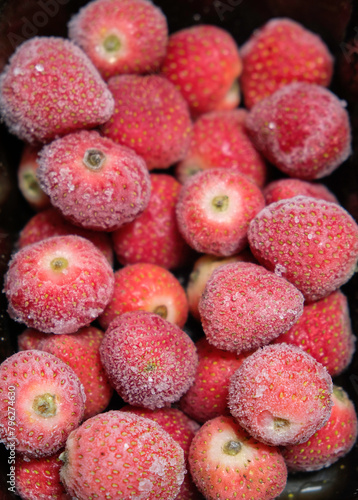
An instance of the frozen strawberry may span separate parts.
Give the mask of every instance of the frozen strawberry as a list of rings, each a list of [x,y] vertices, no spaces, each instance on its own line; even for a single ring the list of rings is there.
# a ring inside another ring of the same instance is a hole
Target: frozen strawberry
[[[214,111],[200,116],[194,123],[189,150],[184,160],[177,165],[176,176],[182,184],[192,175],[203,170],[216,167],[234,168],[239,172],[246,175],[251,181],[262,187],[266,178],[266,166],[264,160],[253,145],[244,127],[244,123],[248,112],[242,109],[229,111]]]
[[[250,249],[258,261],[270,270],[278,272],[300,290],[308,301],[315,301],[325,297],[346,283],[353,274],[358,258],[358,226],[350,214],[337,204],[309,197],[300,196],[272,203],[260,212],[250,224],[248,234]]]
[[[184,289],[174,275],[162,267],[153,264],[139,263],[138,264],[128,265],[114,273],[115,280],[114,291],[111,300],[99,320],[102,327],[105,331],[111,322],[125,312],[143,310],[155,313],[172,323],[177,324],[179,327],[183,327],[187,319],[188,313],[188,303]]]
[[[271,500],[278,497],[285,487],[287,479],[287,469],[281,453],[277,448],[268,446],[257,441],[243,430],[232,417],[221,416],[206,422],[197,433],[193,439],[189,453],[190,469],[195,482],[207,500],[224,500],[240,498],[254,500]]]
[[[106,80],[113,75],[127,73],[151,73],[158,70],[165,55],[168,38],[168,31],[166,19],[161,10],[147,0],[95,0],[87,4],[71,20],[68,26],[69,30],[69,37],[82,48]]]
[[[60,210],[64,217],[74,224],[94,231],[114,231],[124,224],[129,223],[142,213],[149,201],[150,193],[150,181],[145,162],[131,150],[115,143],[107,138],[101,137],[98,132],[82,130],[58,139],[43,148],[40,155],[40,166],[37,173],[42,188],[50,197],[52,204]]]
[[[246,358],[230,380],[228,403],[231,413],[246,430],[255,438],[270,445],[283,446],[305,442],[309,437],[326,423],[330,416],[332,404],[331,396],[333,388],[331,378],[326,369],[311,356],[296,346],[285,344],[277,344],[263,347]]]
[[[32,349],[37,349],[42,340],[47,339],[51,334],[41,332],[35,329],[31,328],[27,328],[19,335],[17,339],[18,345],[18,350],[21,351]]]
[[[73,370],[62,361],[51,354],[36,350],[29,350],[16,353],[5,360],[0,366],[0,378],[1,382],[0,393],[0,439],[7,447],[15,445],[16,451],[30,457],[50,456],[63,447],[70,432],[79,425],[83,417],[85,397],[82,385]]]
[[[26,200],[34,210],[42,210],[48,208],[51,204],[49,197],[44,193],[39,184],[36,174],[39,165],[38,162],[38,154],[41,148],[39,147],[33,147],[29,145],[25,145],[21,158],[17,173],[18,181],[18,186],[22,194]]]
[[[197,368],[194,382],[189,389],[180,400],[180,408],[188,415],[195,420],[203,423],[211,419],[228,413],[227,403],[228,389],[230,378],[239,367],[246,356],[242,354],[239,355],[218,349],[208,343],[207,338],[201,338],[196,344],[199,363]]]
[[[207,25],[199,25],[187,28],[172,34],[169,38],[167,53],[162,66],[162,72],[181,92],[189,104],[191,111],[195,115],[215,110],[228,109],[234,109],[239,103],[240,98],[237,80],[242,71],[242,64],[238,48],[235,41],[228,32],[215,26]]]
[[[113,97],[95,67],[83,51],[69,40],[55,37],[35,37],[21,44],[11,58],[0,79],[0,106],[5,123],[13,134],[28,142],[45,142],[78,129],[95,127],[109,119],[113,112],[114,106]]]
[[[67,441],[65,451],[60,457],[65,462],[61,470],[61,478],[71,496],[79,500],[87,500],[91,498],[115,498],[128,499],[137,497],[147,500],[156,500],[162,497],[164,491],[166,500],[174,500],[185,475],[184,453],[179,444],[155,422],[134,414],[117,411],[111,411],[93,417],[85,422],[71,434]]]
[[[132,405],[142,406],[152,409],[164,407],[179,400],[193,382],[198,361],[195,345],[188,335],[177,326],[170,323],[156,314],[143,311],[133,311],[121,315],[115,322],[110,325],[100,346],[100,352],[102,363],[112,385],[124,401]]]
[[[350,38],[346,41],[341,43],[340,46],[342,53],[340,53],[338,58],[337,71],[342,88],[345,94],[350,101],[357,102],[358,96],[358,46],[357,29],[355,26],[355,36]]]
[[[297,345],[307,352],[323,365],[325,366],[332,377],[337,376],[347,368],[351,361],[355,350],[355,338],[353,334],[352,329],[347,299],[343,293],[339,290],[326,297],[313,303],[305,305],[302,315],[296,324],[291,327],[289,331],[276,338],[274,343],[280,343],[285,342],[289,344]]]
[[[243,250],[247,245],[247,231],[249,223],[265,205],[264,197],[260,189],[245,176],[233,169],[226,169],[216,168],[201,172],[189,179],[182,187],[176,209],[179,229],[187,243],[197,251],[218,256],[231,256]]]
[[[200,316],[198,308],[199,301],[204,290],[207,282],[216,268],[228,263],[241,261],[248,262],[253,262],[254,258],[248,250],[245,250],[240,253],[231,257],[223,258],[217,257],[210,255],[202,255],[194,264],[193,269],[189,277],[189,280],[186,289],[190,313],[198,320],[200,320]]]
[[[188,150],[192,126],[187,103],[172,83],[158,75],[141,76],[137,75],[123,75],[112,77],[108,83],[109,88],[113,95],[115,103],[115,110],[109,121],[102,126],[103,134],[117,143],[127,146],[144,158],[149,170],[156,169],[165,169],[184,158]]]
[[[331,202],[339,203],[336,197],[324,184],[315,183],[292,178],[274,180],[266,186],[263,191],[267,205],[268,204],[285,199],[291,198],[297,196],[307,196]]]
[[[38,349],[51,353],[63,361],[72,368],[83,385],[86,397],[84,419],[86,419],[105,410],[109,403],[113,393],[113,390],[108,380],[100,359],[99,348],[99,344],[94,342],[91,345],[87,337],[90,330],[95,331],[103,340],[104,332],[94,327],[86,327],[79,330],[77,333],[69,335],[53,335],[48,338],[43,340],[39,345]]]
[[[9,303],[8,312],[13,319],[46,333],[74,333],[81,327],[89,324],[101,314],[107,305],[112,295],[114,282],[113,271],[105,257],[89,240],[72,235],[53,237],[27,246],[15,253],[9,265],[9,269],[5,278],[5,292]]]
[[[163,174],[150,174],[151,192],[149,203],[143,213],[132,222],[118,229],[112,234],[115,253],[120,263],[124,265],[144,262],[158,265],[168,269],[173,269],[183,266],[190,259],[191,251],[178,230],[175,210],[181,186],[173,177]]]
[[[272,19],[259,29],[255,31],[249,39],[241,48],[240,53],[243,63],[243,70],[240,82],[246,108],[250,108],[264,98],[270,95],[283,86],[297,81],[310,83],[328,87],[333,73],[333,58],[324,42],[321,38],[298,23],[292,20],[284,18]]]
[[[353,402],[349,399],[348,394],[340,387],[334,386],[332,395],[333,405],[331,415],[327,423],[310,437],[308,441],[297,445],[288,446],[282,449],[282,452],[288,468],[292,471],[313,471],[328,467],[347,454],[352,448],[356,442],[358,431],[357,416]]]
[[[111,266],[113,266],[113,260],[114,260],[112,244],[110,237],[107,233],[88,230],[74,225],[66,220],[56,208],[52,207],[42,211],[31,218],[23,228],[20,233],[17,243],[19,250],[29,244],[38,242],[50,237],[55,236],[75,235],[80,236],[89,240],[104,254]]]
[[[199,302],[199,311],[202,321],[202,325],[208,341],[217,348],[235,352],[250,351],[266,344],[286,331],[296,322],[303,312],[303,297],[297,288],[280,276],[268,271],[264,267],[251,263],[237,262],[221,266],[214,271],[207,283],[203,294]]]
[[[60,480],[60,470],[62,463],[59,457],[61,450],[54,455],[47,457],[26,459],[19,455],[16,457],[15,466],[15,479],[17,492],[23,500],[71,500],[71,497],[67,494],[63,485]]]
[[[320,86],[306,83],[295,83],[285,86],[255,105],[252,109],[246,121],[246,125],[250,136],[258,150],[273,164],[289,176],[307,180],[319,179],[330,174],[346,160],[351,153],[351,134],[348,114],[343,103],[330,91]]]

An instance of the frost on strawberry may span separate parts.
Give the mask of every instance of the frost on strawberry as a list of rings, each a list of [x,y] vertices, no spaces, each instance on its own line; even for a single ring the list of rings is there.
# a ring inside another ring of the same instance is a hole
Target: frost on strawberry
[[[44,193],[39,184],[36,173],[39,165],[38,162],[38,154],[42,147],[33,147],[29,145],[25,145],[23,150],[18,169],[17,176],[19,189],[26,200],[33,209],[38,211],[43,210],[51,206],[50,198]]]
[[[335,195],[323,184],[311,182],[293,178],[283,178],[271,182],[264,187],[263,192],[267,204],[273,203],[285,199],[292,198],[296,196],[307,196],[335,203],[339,203]]]

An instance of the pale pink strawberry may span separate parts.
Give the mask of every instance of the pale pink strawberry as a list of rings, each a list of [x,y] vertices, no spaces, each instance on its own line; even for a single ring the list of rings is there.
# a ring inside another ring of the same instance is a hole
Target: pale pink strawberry
[[[113,97],[91,61],[82,50],[69,40],[55,37],[34,37],[21,44],[11,58],[0,79],[0,106],[5,123],[13,134],[28,142],[46,142],[75,130],[95,127],[107,121],[113,113],[114,106]]]
[[[304,442],[327,422],[331,414],[332,402],[332,380],[325,367],[304,351],[296,346],[285,344],[277,344],[262,347],[246,358],[231,379],[228,400],[231,413],[246,430],[255,438],[270,445],[279,446],[285,446]]]
[[[188,150],[192,125],[187,104],[183,97],[173,84],[163,77],[158,75],[143,76],[139,75],[124,75],[112,77],[108,82],[108,86],[113,95],[115,103],[115,109],[113,115],[102,127],[102,131],[106,137],[110,138],[115,142],[133,149],[136,153],[144,158],[149,170],[156,169],[165,169],[184,158]]]
[[[39,184],[36,174],[39,165],[38,162],[38,154],[41,148],[39,147],[33,147],[25,144],[20,161],[17,174],[18,180],[18,186],[22,194],[26,200],[34,210],[42,210],[52,206],[49,197],[44,193]]]
[[[297,196],[307,196],[331,202],[339,203],[336,197],[325,185],[292,178],[283,178],[271,182],[263,188],[263,193],[267,204],[273,203],[280,200],[290,198]]]
[[[105,80],[112,76],[125,73],[151,73],[158,70],[165,55],[168,38],[168,30],[165,16],[160,9],[147,0],[94,0],[85,5],[71,20],[68,26],[69,30],[69,37],[81,47],[92,61]]]
[[[43,340],[48,338],[51,334],[41,332],[35,329],[31,328],[27,328],[19,335],[17,339],[18,345],[18,350],[21,351],[32,349],[38,349],[38,347]]]
[[[348,212],[335,203],[304,196],[298,196],[293,198],[272,203],[260,212],[250,224],[248,235],[250,248],[256,259],[267,268],[273,271],[278,272],[286,279],[295,285],[303,294],[307,301],[315,301],[325,297],[348,281],[353,274],[358,258],[358,226]]]
[[[40,154],[40,166],[37,173],[42,189],[48,194],[53,205],[60,210],[64,217],[74,224],[94,231],[113,231],[125,224],[130,222],[143,212],[149,202],[150,192],[150,181],[145,162],[133,151],[128,148],[116,144],[108,138],[103,137],[96,131],[90,131],[82,130],[58,139],[43,148]]]

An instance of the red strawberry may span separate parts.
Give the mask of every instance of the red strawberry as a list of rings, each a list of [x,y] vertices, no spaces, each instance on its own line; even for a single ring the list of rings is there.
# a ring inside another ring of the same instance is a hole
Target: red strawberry
[[[49,237],[55,236],[76,235],[80,236],[89,240],[104,254],[111,266],[113,266],[113,251],[111,239],[107,233],[103,232],[98,232],[92,231],[73,225],[65,219],[57,209],[51,207],[36,214],[28,221],[21,231],[18,239],[17,246],[20,249],[27,245],[41,241]]]
[[[114,292],[111,300],[103,313],[99,319],[102,328],[106,330],[112,321],[125,312],[132,311],[143,310],[155,313],[172,323],[176,324],[180,327],[183,327],[187,319],[188,313],[188,305],[185,291],[179,282],[172,273],[161,267],[153,264],[139,264],[128,265],[114,273],[115,279]]]
[[[184,479],[185,470],[183,450],[177,442],[157,424],[151,420],[129,413],[118,411],[110,411],[91,418],[74,431],[67,440],[65,452],[60,457],[65,462],[61,470],[61,478],[71,496],[79,500],[87,500],[91,498],[109,498],[157,500],[165,493],[165,500],[174,500]]]
[[[184,158],[188,150],[192,126],[187,104],[179,92],[171,82],[158,75],[141,76],[137,75],[124,75],[113,77],[109,80],[108,86],[113,95],[115,102],[115,110],[109,121],[102,126],[103,134],[117,143],[127,146],[132,149],[145,160],[149,170],[156,169],[165,169]]]
[[[291,198],[297,196],[307,196],[331,202],[339,203],[336,197],[326,186],[322,184],[314,183],[292,178],[283,178],[269,183],[263,190],[266,202],[268,204],[285,199]]]
[[[241,365],[246,356],[242,354],[239,355],[218,349],[209,344],[206,338],[201,338],[196,344],[199,362],[196,373],[194,382],[189,389],[180,400],[180,408],[189,416],[199,422],[205,422],[211,419],[228,413],[227,403],[228,389],[230,378]]]
[[[160,9],[150,2],[145,0],[95,0],[87,4],[71,20],[68,26],[69,30],[69,37],[83,49],[105,79],[117,74],[128,73],[149,73],[157,71],[165,55],[168,38],[168,30],[165,16]]]
[[[113,112],[114,102],[110,92],[92,63],[81,49],[68,40],[54,37],[35,37],[21,44],[11,58],[0,79],[0,104],[5,122],[12,133],[29,142],[45,142],[78,129],[94,127],[108,120]]]
[[[176,171],[177,178],[182,184],[189,177],[200,171],[215,167],[235,168],[239,172],[246,175],[252,181],[262,188],[266,177],[266,166],[264,161],[253,145],[244,127],[248,112],[242,108],[230,111],[217,111],[204,114],[197,119],[194,124],[189,150],[184,160],[178,164]]]
[[[297,288],[283,278],[258,265],[244,262],[235,262],[237,263],[226,264],[216,269],[207,283],[199,304],[199,311],[201,316],[203,328],[209,342],[218,348],[239,353],[243,351],[250,351],[268,343],[289,329],[302,314],[304,298]]]
[[[282,446],[301,443],[305,441],[328,421],[331,412],[332,402],[332,380],[326,369],[311,356],[296,346],[285,344],[277,344],[263,347],[247,357],[232,377],[229,389],[229,407],[232,414],[238,421],[252,436],[269,445]]]
[[[278,449],[264,444],[257,441],[243,430],[232,417],[221,416],[206,422],[197,433],[193,439],[189,453],[190,469],[195,482],[207,500],[225,500],[239,498],[246,498],[252,500],[270,500],[278,497],[285,487],[287,479],[287,470],[283,457]]]
[[[50,456],[63,447],[70,432],[78,426],[83,417],[85,397],[82,385],[72,369],[61,360],[51,354],[36,350],[28,350],[16,353],[5,360],[0,366],[0,441],[7,446],[15,446],[16,451],[31,457]]]
[[[90,418],[92,416],[105,410],[109,403],[113,392],[108,380],[100,359],[99,348],[98,342],[94,342],[90,346],[90,339],[81,340],[88,335],[88,331],[94,330],[99,337],[103,339],[104,333],[93,327],[81,328],[77,333],[69,335],[53,335],[41,342],[38,349],[51,353],[63,361],[72,368],[83,385],[86,397],[84,419]]]
[[[28,145],[25,145],[21,158],[17,173],[19,189],[26,200],[34,210],[42,210],[51,206],[51,203],[48,196],[44,193],[39,184],[36,174],[39,165],[38,162],[38,154],[40,150],[40,147],[32,147]]]
[[[330,91],[320,86],[304,83],[295,83],[285,86],[256,104],[252,109],[246,121],[248,132],[258,150],[272,163],[289,176],[307,180],[318,179],[328,175],[341,165],[349,156],[351,152],[351,136],[349,118],[343,102]]]
[[[18,350],[21,351],[32,349],[37,349],[42,340],[47,339],[51,334],[41,332],[35,329],[31,328],[27,328],[19,335],[17,339],[18,345]]]
[[[248,41],[242,46],[240,52],[243,62],[243,72],[240,81],[246,107],[250,108],[264,98],[270,95],[283,86],[296,81],[311,83],[329,87],[333,71],[333,58],[324,42],[315,34],[293,20],[282,18],[272,19],[259,29],[255,31]]]
[[[215,26],[207,25],[198,25],[178,31],[170,36],[167,49],[167,53],[162,66],[162,72],[181,92],[189,104],[192,113],[196,115],[214,110],[227,109],[234,109],[239,103],[239,92],[237,82],[242,70],[242,64],[237,45],[234,40],[228,32]]]
[[[46,333],[74,333],[81,327],[87,325],[101,314],[107,305],[112,295],[114,282],[113,271],[103,254],[89,241],[78,236],[70,235],[49,238],[25,247],[16,253],[10,263],[5,279],[5,290],[9,305],[8,311],[12,318],[31,327]]]
[[[127,403],[152,409],[164,407],[179,400],[193,382],[198,361],[195,346],[190,337],[177,326],[170,323],[156,314],[143,311],[132,311],[122,315],[110,325],[101,344],[100,349],[101,360],[112,385],[118,393]]]
[[[313,434],[307,441],[298,445],[287,446],[282,452],[289,470],[294,471],[313,471],[328,467],[347,454],[352,448],[356,441],[358,432],[357,415],[353,404],[344,390],[340,387],[334,386],[332,395],[333,403],[332,413],[326,425]]]
[[[40,166],[37,173],[42,188],[50,197],[52,204],[60,210],[64,217],[76,225],[97,231],[114,231],[124,224],[131,222],[145,209],[149,201],[150,193],[150,179],[145,163],[139,156],[129,149],[119,145],[107,138],[101,137],[98,132],[83,130],[58,139],[42,149],[40,156]]]
[[[265,205],[264,197],[260,189],[245,176],[232,169],[223,169],[217,168],[201,172],[188,180],[182,187],[176,209],[179,229],[187,243],[198,252],[212,254],[218,256],[230,256],[243,250],[247,244],[247,231],[249,223]]]
[[[304,305],[303,313],[297,323],[290,328],[287,332],[275,339],[274,343],[280,343],[285,342],[289,344],[297,345],[307,352],[323,365],[325,366],[332,377],[337,376],[347,368],[351,361],[355,350],[355,338],[353,334],[348,307],[347,299],[339,290],[326,297],[313,303]]]
[[[337,204],[302,196],[273,203],[260,212],[250,224],[248,234],[251,251],[259,262],[272,271],[278,272],[297,287],[304,294],[306,301],[314,301],[325,297],[348,281],[353,274],[358,257],[358,226],[350,214]]]
[[[71,500],[71,497],[67,494],[63,485],[60,481],[60,468],[63,462],[58,458],[62,450],[53,455],[48,457],[26,459],[19,455],[16,457],[15,466],[15,473],[16,489],[21,498],[25,500]]]
[[[181,186],[173,177],[163,174],[150,174],[151,192],[149,203],[144,212],[131,223],[125,225],[113,233],[114,250],[119,261],[124,265],[142,262],[152,263],[168,269],[173,269],[183,266],[188,260],[191,255],[191,251],[178,230],[175,210]]]

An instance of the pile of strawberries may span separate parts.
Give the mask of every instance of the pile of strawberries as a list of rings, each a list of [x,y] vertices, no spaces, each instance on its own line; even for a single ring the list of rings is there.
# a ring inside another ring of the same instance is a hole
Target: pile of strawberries
[[[197,25],[169,35],[164,12],[147,0],[92,0],[70,20],[67,38],[35,37],[19,46],[0,77],[0,106],[8,129],[25,143],[18,174],[20,190],[36,213],[22,229],[5,277],[4,289],[11,318],[27,327],[18,338],[19,350],[0,365],[0,439],[8,449],[17,448],[13,471],[16,491],[22,499],[213,500],[268,500],[278,497],[285,487],[288,472],[320,470],[350,452],[358,436],[357,415],[350,397],[331,380],[349,367],[355,348],[347,301],[340,288],[352,277],[358,262],[358,224],[319,180],[336,170],[351,155],[351,130],[346,104],[328,89],[333,73],[333,56],[320,38],[290,19],[272,19],[239,48],[229,33],[215,26]],[[195,344],[185,330],[189,314],[204,333]],[[172,273],[184,269],[192,270],[186,283]],[[125,407],[111,398],[116,390]],[[269,172],[282,173],[273,182]],[[240,107],[240,87],[245,107]]]

